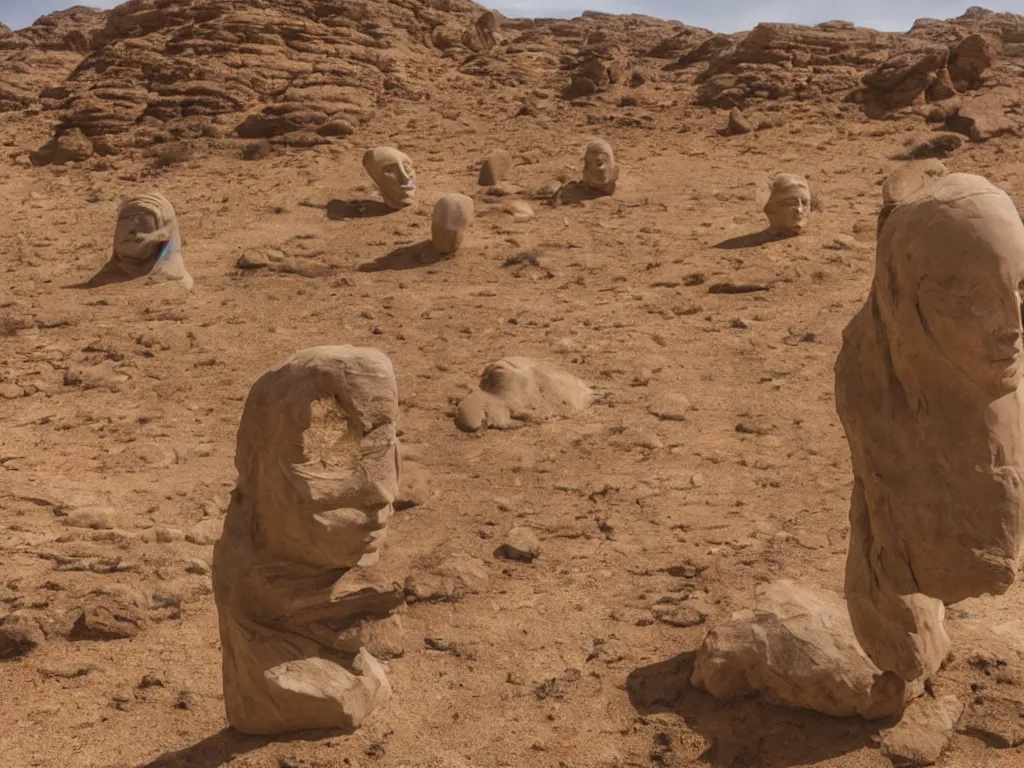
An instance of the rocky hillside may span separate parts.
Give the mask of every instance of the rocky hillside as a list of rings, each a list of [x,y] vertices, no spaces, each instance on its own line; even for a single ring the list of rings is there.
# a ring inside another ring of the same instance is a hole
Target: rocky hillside
[[[93,47],[93,34],[104,25],[106,14],[96,10],[77,6],[70,9],[44,16],[26,29],[15,32],[0,23],[0,112],[17,111],[38,106],[41,94],[50,86],[61,83]]]
[[[647,17],[587,13],[574,20],[507,19],[468,0],[254,0],[132,0],[104,14],[79,8],[46,17],[20,33],[3,30],[0,46],[8,63],[0,85],[0,108],[42,109],[54,127],[54,141],[36,160],[48,162],[197,137],[262,139],[306,147],[354,134],[384,107],[407,100],[434,100],[441,106],[464,93],[462,78],[486,79],[493,103],[515,102],[521,115],[537,115],[537,99],[592,100],[622,107],[643,103],[644,87],[659,83],[678,90],[676,101],[714,108],[747,108],[766,102],[854,102],[875,118],[908,108],[975,139],[1022,130],[1020,87],[1024,82],[1024,16],[971,9],[955,21],[919,20],[907,34],[883,33],[835,20],[812,27],[765,23],[746,34],[726,35]]]

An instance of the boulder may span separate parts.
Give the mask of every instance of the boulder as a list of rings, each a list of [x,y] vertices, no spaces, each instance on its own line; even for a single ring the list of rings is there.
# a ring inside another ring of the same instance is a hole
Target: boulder
[[[952,51],[949,59],[948,68],[952,83],[959,92],[975,89],[981,85],[983,77],[999,54],[1002,46],[1000,39],[983,34],[972,34],[962,40]]]
[[[512,167],[512,156],[506,150],[495,150],[488,155],[482,163],[477,182],[482,186],[493,186],[503,181],[507,176]]]
[[[53,137],[40,149],[30,154],[30,161],[34,166],[57,165],[63,165],[70,162],[79,162],[89,159],[94,153],[93,144],[81,130],[75,128]]]
[[[946,46],[930,44],[913,50],[893,55],[861,78],[865,88],[862,98],[869,107],[882,111],[897,110],[925,100],[926,93],[945,70],[950,51]],[[935,99],[949,98],[937,92]]]
[[[837,594],[801,586],[789,581],[781,581],[759,587],[753,609],[736,612],[729,621],[711,630],[698,652],[691,684],[724,701],[759,693],[772,704],[811,710],[838,717],[858,715],[870,720],[900,714],[911,694],[910,687],[892,673],[882,673],[865,654],[857,642],[844,600]]]
[[[730,111],[726,131],[726,135],[738,135],[751,133],[754,129],[751,124],[739,109],[734,107]]]
[[[955,115],[949,118],[945,124],[946,129],[968,136],[972,141],[981,142],[1007,134],[1018,136],[1024,135],[1024,120],[1020,116],[1024,101],[1019,93],[1010,89],[1000,88],[988,92],[981,96],[965,99]]]
[[[954,729],[964,710],[964,704],[954,696],[945,695],[938,698],[923,697],[909,704],[899,724],[884,733],[882,739],[882,751],[897,767],[916,768],[935,764],[953,735]]]

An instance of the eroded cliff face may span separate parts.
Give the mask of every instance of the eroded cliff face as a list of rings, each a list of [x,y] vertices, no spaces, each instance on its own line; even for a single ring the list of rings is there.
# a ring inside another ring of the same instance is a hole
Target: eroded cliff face
[[[0,54],[6,63],[0,83],[0,109],[41,111],[58,136],[77,129],[106,152],[189,137],[269,139],[305,147],[356,133],[387,105],[432,99],[442,106],[458,101],[464,77],[485,81],[491,103],[516,103],[527,117],[549,93],[567,100],[604,100],[624,107],[648,102],[655,84],[677,89],[677,101],[707,107],[748,109],[766,102],[855,102],[873,116],[934,103],[946,104],[944,119],[955,117],[963,99],[995,88],[1024,84],[1024,16],[973,8],[956,20],[919,20],[908,33],[883,33],[835,20],[812,27],[764,22],[748,33],[727,35],[643,16],[588,13],[573,20],[509,19],[467,0],[342,1],[132,0],[106,13],[78,7],[44,17],[23,31],[0,30]],[[1015,122],[1017,103],[1002,98],[985,108]]]

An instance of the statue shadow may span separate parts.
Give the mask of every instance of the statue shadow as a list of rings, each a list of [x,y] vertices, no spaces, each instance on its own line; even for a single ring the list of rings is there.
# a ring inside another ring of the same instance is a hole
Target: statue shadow
[[[309,731],[288,735],[270,737],[245,735],[231,728],[227,727],[195,744],[180,750],[165,753],[151,761],[138,766],[138,768],[214,768],[229,764],[239,757],[273,743],[283,743],[301,741],[316,741],[340,735],[344,735],[344,731]]]
[[[413,269],[432,265],[447,257],[439,252],[433,247],[431,241],[427,240],[413,245],[400,247],[381,257],[372,262],[360,264],[356,269],[361,272],[397,271]]]
[[[129,282],[140,278],[137,276],[129,275],[122,271],[111,266],[109,262],[98,272],[88,279],[78,283],[62,286],[66,290],[85,290],[92,289],[114,284]]]
[[[581,182],[575,181],[566,184],[560,188],[553,201],[555,205],[574,204],[578,204],[588,200],[592,200],[607,196],[606,194],[588,187]]]
[[[691,730],[703,736],[711,744],[700,757],[701,762],[714,768],[795,768],[842,756],[874,744],[874,738],[883,726],[892,725],[889,721],[870,723],[859,718],[835,718],[808,711],[787,709],[770,705],[757,698],[751,698],[722,702],[693,687],[690,682],[696,652],[687,652],[665,661],[635,670],[627,678],[627,689],[631,704],[640,715],[677,714]]]
[[[336,199],[328,202],[326,206],[327,217],[332,220],[345,220],[380,217],[397,212],[383,202],[372,200],[340,200]]]
[[[187,748],[166,753],[147,763],[141,765],[137,768],[193,768],[197,766],[212,768],[230,763],[234,758],[269,744],[273,739],[262,737],[247,736],[231,728],[226,728]]]
[[[718,243],[713,247],[717,249],[724,249],[731,250],[757,247],[772,242],[787,239],[786,235],[776,233],[769,229],[765,229],[758,232],[731,238]]]

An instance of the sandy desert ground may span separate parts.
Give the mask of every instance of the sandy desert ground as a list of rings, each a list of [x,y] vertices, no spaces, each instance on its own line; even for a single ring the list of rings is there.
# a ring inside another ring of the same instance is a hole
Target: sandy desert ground
[[[294,129],[241,138],[231,129],[284,97],[270,84],[231,106],[160,108],[159,66],[124,56],[193,56],[216,77],[218,60],[238,73],[248,66],[216,33],[274,11],[311,25],[327,3],[249,3],[134,0],[109,14],[60,17],[60,46],[18,42],[19,95],[0,118],[0,198],[5,214],[0,230],[0,615],[32,616],[38,642],[0,661],[1,750],[9,767],[433,768],[690,766],[880,768],[890,765],[877,746],[889,723],[836,719],[748,700],[722,704],[688,685],[693,655],[710,626],[751,603],[756,585],[781,578],[841,591],[851,482],[848,447],[835,412],[832,369],[843,328],[866,298],[871,279],[881,182],[907,151],[937,130],[927,94],[880,114],[845,95],[913,35],[870,40],[837,26],[831,47],[790,28],[775,35],[789,56],[740,68],[758,83],[711,106],[702,73],[721,46],[743,46],[742,34],[693,54],[711,35],[654,20],[592,16],[570,22],[501,22],[493,40],[449,39],[437,30],[472,26],[482,9],[471,4],[372,1],[346,6],[361,40],[386,40],[393,63],[344,87],[369,95],[339,136],[324,138],[296,117]],[[394,360],[399,384],[408,498],[392,522],[382,562],[410,584],[403,655],[385,662],[395,695],[359,732],[272,740],[244,737],[226,727],[209,559],[234,480],[235,431],[251,383],[302,348],[335,343],[376,346]],[[1024,595],[1016,585],[1007,594],[948,607],[954,655],[930,685],[960,698],[967,708],[938,764],[947,768],[1024,766]],[[459,432],[452,413],[486,364],[509,354],[559,362],[597,390],[597,403],[571,419],[509,431]],[[1004,40],[1000,58],[965,100],[1011,91],[1000,103],[1008,129],[963,142],[943,159],[949,169],[984,174],[1024,206],[1024,17],[975,16],[918,33],[956,42],[978,27]],[[74,289],[106,261],[119,201],[153,187],[176,205],[196,291],[142,280],[88,290]],[[810,229],[801,237],[759,244],[742,238],[763,229],[757,181],[780,169],[806,174],[816,191]],[[377,195],[359,163],[365,148],[395,145],[413,157],[420,183],[416,207],[387,215],[347,217]],[[611,141],[623,170],[613,197],[552,205],[551,191],[580,174],[582,151],[592,136]],[[429,236],[432,203],[451,191],[474,196],[478,215],[461,251],[444,260],[412,248]],[[113,73],[145,95],[145,116],[83,107]],[[625,72],[575,99],[562,94],[589,45],[606,68],[624,60]],[[508,530],[521,524],[536,531],[542,554],[528,565],[494,557]],[[492,190],[476,185],[480,159],[499,147],[517,160],[507,180]],[[52,138],[55,129],[88,149],[38,166],[29,157]],[[730,97],[759,130],[725,136]],[[453,594],[443,588],[453,563],[477,575]],[[693,405],[683,420],[655,416],[682,395]],[[510,200],[525,200],[537,214],[524,222],[505,211]],[[723,282],[762,288],[748,293],[717,292]],[[303,56],[329,57],[318,45],[295,46]],[[284,28],[267,22],[258,49]]]

